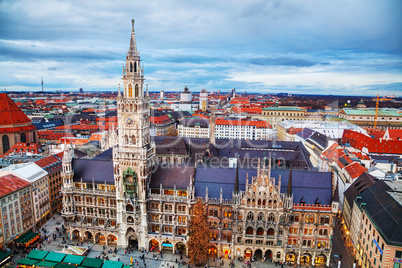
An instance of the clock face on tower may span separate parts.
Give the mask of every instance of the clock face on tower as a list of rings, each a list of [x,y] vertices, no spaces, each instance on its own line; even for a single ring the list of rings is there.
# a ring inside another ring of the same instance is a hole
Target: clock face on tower
[[[131,118],[127,118],[126,120],[126,124],[129,126],[131,126],[133,123],[133,119]]]

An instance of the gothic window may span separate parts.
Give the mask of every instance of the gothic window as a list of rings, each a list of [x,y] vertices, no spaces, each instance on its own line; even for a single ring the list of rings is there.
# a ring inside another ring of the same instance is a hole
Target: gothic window
[[[139,95],[138,83],[137,85],[136,83],[135,88],[135,97],[138,97]]]
[[[23,133],[21,135],[21,142],[26,143],[26,135],[27,134]]]
[[[274,200],[273,205],[274,208],[276,208],[277,204],[277,202],[278,201]]]
[[[253,228],[252,227],[248,227],[246,230],[246,234],[251,234],[252,236],[253,232]]]
[[[267,232],[268,237],[269,236],[271,236],[275,235],[275,232],[273,228],[269,228]]]
[[[265,206],[266,205],[266,201],[265,198],[262,202],[262,205]]]
[[[134,105],[130,104],[130,112],[133,112],[133,106]]]
[[[131,140],[131,142],[133,145],[136,144],[136,140],[134,135],[132,135]]]
[[[260,212],[258,216],[258,221],[263,221],[264,220],[264,216],[262,212]]]
[[[250,221],[254,220],[254,216],[252,212],[249,212],[247,215],[247,220],[252,220]]]
[[[314,215],[306,215],[305,220],[306,223],[314,223]]]
[[[137,64],[138,63],[134,62],[134,72],[137,72]]]
[[[247,199],[247,204],[250,205],[251,201],[250,199]]]
[[[257,235],[261,235],[261,237],[264,233],[263,227],[262,229],[261,227],[257,229],[256,234]]]
[[[258,199],[258,204],[257,202],[258,206],[261,206],[261,199]]]
[[[133,97],[133,91],[131,83],[129,86],[129,93],[128,91],[129,95],[130,98]]]
[[[126,146],[128,143],[128,136],[126,134],[124,139]]]
[[[214,217],[218,217],[218,211],[215,207],[214,212]]]
[[[269,200],[268,203],[268,207],[272,207],[272,200]]]
[[[131,62],[130,65],[130,72],[132,72],[133,66]]]
[[[268,221],[273,222],[275,221],[275,217],[273,213],[270,213],[268,217]]]
[[[213,216],[213,209],[211,207],[209,210],[209,216]]]
[[[3,150],[3,154],[7,152],[10,148],[9,141],[9,139],[7,135],[3,135],[2,140]]]

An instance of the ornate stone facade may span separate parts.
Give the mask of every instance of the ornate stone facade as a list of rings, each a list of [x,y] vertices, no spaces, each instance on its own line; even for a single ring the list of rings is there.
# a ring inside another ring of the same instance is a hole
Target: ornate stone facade
[[[93,159],[73,159],[71,149],[64,150],[63,167],[63,213],[70,238],[108,244],[121,248],[133,247],[140,249],[187,252],[187,234],[193,205],[199,197],[205,204],[211,231],[210,256],[221,256],[251,258],[265,258],[284,262],[324,264],[328,263],[331,250],[330,238],[336,213],[338,212],[338,203],[332,200],[331,174],[308,171],[311,165],[305,157],[302,145],[297,143],[261,143],[258,149],[230,143],[225,148],[212,138],[209,145],[205,145],[205,141],[193,141],[186,143],[182,138],[156,139],[157,145],[150,139],[149,98],[143,89],[144,76],[136,46],[133,21],[130,46],[123,71],[123,93],[118,93],[118,131],[113,131],[103,141],[105,147],[109,143],[114,146]],[[245,151],[251,158],[244,161],[225,157]],[[286,171],[289,159],[302,170]],[[310,183],[314,180],[325,185],[316,188]],[[250,167],[252,160],[258,160],[258,167]],[[215,160],[220,162],[220,168],[211,166]],[[285,160],[273,159],[275,154]],[[270,155],[269,162],[264,155]]]

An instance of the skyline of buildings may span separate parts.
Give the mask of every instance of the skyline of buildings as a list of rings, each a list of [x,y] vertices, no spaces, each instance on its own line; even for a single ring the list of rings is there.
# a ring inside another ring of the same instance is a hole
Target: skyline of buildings
[[[54,1],[42,2],[34,6],[19,0],[11,2],[2,2],[0,8],[4,21],[1,26],[0,49],[3,53],[0,59],[0,79],[2,88],[7,87],[7,91],[41,89],[41,76],[44,82],[44,90],[69,90],[82,88],[86,91],[107,89],[112,90],[117,89],[120,78],[121,61],[119,57],[126,49],[123,45],[127,40],[123,27],[125,19],[135,16],[141,26],[137,34],[142,38],[142,57],[148,64],[145,70],[150,90],[157,91],[174,89],[178,90],[186,85],[193,91],[199,91],[204,88],[211,92],[236,88],[242,91],[269,92],[309,93],[356,95],[401,95],[401,46],[399,30],[401,3],[396,0],[384,2],[358,0],[353,3],[343,0],[335,3],[330,1],[300,3],[296,1],[288,1],[279,3],[275,1],[229,2],[190,5],[173,1],[159,6],[148,3],[118,3],[111,8],[106,2],[98,5],[80,3],[70,0],[56,8]],[[345,10],[339,14],[332,10]],[[53,25],[58,25],[59,30],[55,31]],[[85,10],[98,11],[89,14]],[[29,60],[30,68],[24,68]],[[38,11],[41,16],[34,16]],[[14,11],[18,7],[18,15]]]
[[[206,208],[210,234],[209,256],[243,257],[321,266],[330,265],[334,232],[340,228],[346,244],[352,247],[357,263],[363,267],[399,267],[402,262],[402,237],[400,220],[402,183],[402,111],[396,98],[381,98],[381,109],[379,99],[366,98],[367,103],[377,106],[369,109],[363,99],[328,103],[329,99],[294,97],[287,95],[238,94],[234,87],[229,94],[217,94],[206,88],[195,94],[187,86],[178,94],[167,91],[150,93],[141,61],[132,20],[130,44],[117,93],[59,93],[51,97],[33,93],[23,94],[13,102],[7,94],[0,94],[1,178],[11,186],[19,182],[24,188],[8,187],[1,195],[0,243],[12,243],[26,232],[38,230],[54,213],[61,212],[69,239],[111,245],[121,248],[154,249],[186,253],[190,218],[193,204],[200,198]],[[385,197],[384,203],[371,201],[373,196]],[[378,211],[384,216],[375,216]]]

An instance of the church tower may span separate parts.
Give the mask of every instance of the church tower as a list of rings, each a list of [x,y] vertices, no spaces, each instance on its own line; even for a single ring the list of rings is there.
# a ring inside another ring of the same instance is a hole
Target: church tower
[[[117,211],[117,224],[119,229],[118,246],[125,249],[130,243],[133,247],[145,248],[147,235],[146,199],[147,185],[150,177],[152,164],[155,152],[153,143],[150,140],[150,109],[148,92],[144,93],[144,78],[143,69],[140,65],[140,56],[137,49],[134,28],[134,20],[132,20],[132,27],[130,45],[129,49],[126,55],[126,63],[123,67],[123,94],[119,91],[117,99],[118,113],[118,144],[114,146],[113,152],[114,174],[116,189]]]

